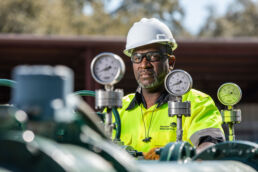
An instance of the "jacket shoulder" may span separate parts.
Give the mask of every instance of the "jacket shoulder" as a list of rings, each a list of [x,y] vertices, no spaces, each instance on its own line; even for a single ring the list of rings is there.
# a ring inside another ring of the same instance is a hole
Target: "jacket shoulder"
[[[131,93],[127,95],[122,98],[122,101],[125,102],[131,102],[135,95],[135,93]]]
[[[207,94],[195,89],[191,89],[189,92],[184,95],[183,96],[183,101],[194,101],[195,103],[200,102],[211,100],[213,99]]]
[[[135,96],[135,93],[131,93],[127,95],[122,98],[122,101],[123,105],[122,109],[126,109],[129,105]]]
[[[209,95],[205,93],[195,89],[191,89],[189,93],[190,95],[200,97],[204,97],[202,98],[207,97],[211,97]]]

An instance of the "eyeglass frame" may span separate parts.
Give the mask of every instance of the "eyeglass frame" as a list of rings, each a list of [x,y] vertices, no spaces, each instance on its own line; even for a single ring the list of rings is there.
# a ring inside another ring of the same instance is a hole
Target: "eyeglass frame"
[[[150,52],[142,53],[132,53],[131,59],[132,63],[139,64],[141,63],[144,57],[145,57],[148,62],[157,62],[161,60],[163,58],[165,57],[163,56],[168,56],[170,55],[166,53],[162,53],[161,51],[148,51]],[[157,53],[162,57],[157,60],[151,61],[151,56],[147,57],[149,56],[146,55],[150,53]],[[141,58],[140,62],[136,62],[132,60],[134,59],[132,57],[136,54],[140,54],[141,55],[140,59]]]

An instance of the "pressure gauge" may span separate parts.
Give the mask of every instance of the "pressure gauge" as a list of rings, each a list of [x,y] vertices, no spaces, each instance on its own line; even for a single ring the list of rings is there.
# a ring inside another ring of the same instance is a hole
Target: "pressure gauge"
[[[166,76],[165,81],[165,87],[167,91],[171,94],[175,96],[181,96],[189,91],[192,87],[192,79],[190,75],[185,71],[181,70],[173,70]]]
[[[230,83],[226,83],[220,86],[217,93],[218,98],[221,103],[228,106],[232,106],[238,103],[240,100],[242,96],[242,92],[240,88],[237,84],[228,82]]]
[[[95,57],[91,63],[91,73],[93,77],[96,81],[97,82],[104,85],[111,85],[115,84],[121,80],[125,72],[125,66],[123,61],[118,55],[111,53],[101,53]]]

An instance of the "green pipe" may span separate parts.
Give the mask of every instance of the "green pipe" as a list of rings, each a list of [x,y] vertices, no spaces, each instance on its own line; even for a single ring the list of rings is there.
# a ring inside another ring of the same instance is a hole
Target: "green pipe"
[[[95,97],[95,91],[85,90],[79,90],[81,91],[76,91],[74,94],[82,96],[90,96]]]
[[[120,141],[121,131],[121,121],[119,115],[119,114],[116,108],[112,108],[112,111],[114,115],[116,124],[117,126],[115,138],[115,140]],[[76,91],[74,94],[82,96],[90,96],[95,97],[95,91],[87,90],[79,90],[81,91]]]
[[[115,139],[118,141],[120,141],[121,131],[121,123],[119,114],[116,108],[112,108],[112,111],[114,115],[117,126]]]
[[[0,79],[0,86],[14,87],[16,83],[15,81],[7,79]]]

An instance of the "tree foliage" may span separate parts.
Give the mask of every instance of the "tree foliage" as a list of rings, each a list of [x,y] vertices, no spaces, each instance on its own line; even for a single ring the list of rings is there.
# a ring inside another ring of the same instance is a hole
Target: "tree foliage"
[[[15,1],[11,0],[9,1],[0,1],[0,28],[1,32],[8,33],[21,33],[32,32],[36,28],[34,20],[38,17],[38,15],[41,10],[41,6],[38,1],[24,0],[19,0]]]
[[[179,5],[178,0],[163,0],[159,1],[143,0],[121,0],[118,6],[111,10],[107,11],[107,6],[117,0],[5,0],[0,2],[0,33],[24,33],[56,35],[125,35],[133,23],[143,17],[156,17],[167,23],[175,35],[183,34],[188,35],[178,20],[183,19],[183,11]],[[93,11],[89,14],[84,14],[84,6],[89,6]]]
[[[158,18],[167,24],[175,35],[186,35],[188,34],[182,26],[181,24],[181,20],[182,20],[184,16],[184,12],[182,8],[180,6],[178,0],[162,0],[158,1],[146,0],[123,0],[120,6],[111,13],[115,16],[119,17],[120,21],[126,24],[132,25],[133,23],[143,17],[154,17]]]
[[[224,16],[217,18],[215,16],[215,12],[213,8],[209,7],[210,14],[204,26],[200,31],[199,35],[201,36],[208,37],[239,37],[258,36],[258,1],[248,0],[235,0],[235,2],[229,6],[225,16]]]

